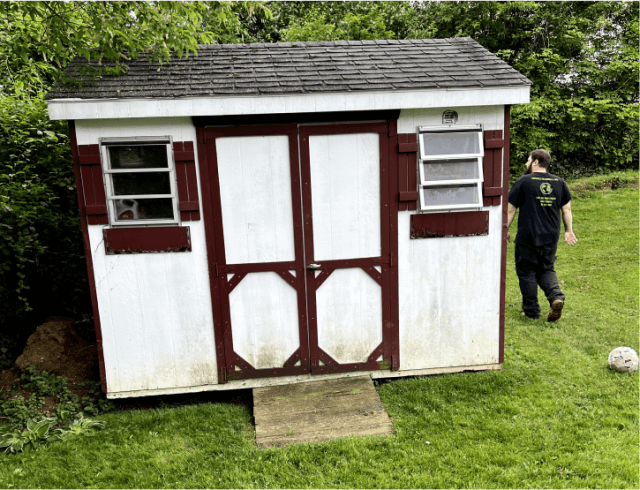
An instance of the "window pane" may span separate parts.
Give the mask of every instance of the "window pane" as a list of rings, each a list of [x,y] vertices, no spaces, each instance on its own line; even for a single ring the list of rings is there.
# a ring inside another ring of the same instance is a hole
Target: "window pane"
[[[112,169],[159,168],[168,168],[167,149],[167,145],[148,145],[140,146],[132,145],[130,146],[109,146],[108,148],[110,159]]]
[[[480,197],[478,194],[478,187],[476,183],[469,185],[444,186],[430,187],[426,187],[422,189],[423,195],[423,202],[425,207],[434,206],[468,204],[480,204]]]
[[[170,179],[170,172],[146,172],[144,173],[131,173],[111,174],[113,180],[114,190],[114,195],[134,195],[157,194],[171,194]]]
[[[475,179],[479,178],[479,170],[478,159],[462,159],[458,160],[432,160],[421,162],[423,169],[423,173],[425,182],[434,181],[468,179]]]
[[[172,198],[161,198],[159,199],[129,199],[115,200],[116,215],[118,220],[127,220],[144,219],[148,220],[159,219],[174,219]]]
[[[480,153],[479,140],[477,131],[471,131],[467,132],[453,132],[431,133],[420,133],[421,150],[421,154],[425,156],[436,155],[476,154]]]

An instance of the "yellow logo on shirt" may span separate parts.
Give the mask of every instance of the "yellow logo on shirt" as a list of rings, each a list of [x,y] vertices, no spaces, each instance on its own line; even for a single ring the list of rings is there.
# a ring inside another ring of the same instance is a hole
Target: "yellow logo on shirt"
[[[552,186],[548,183],[542,183],[540,187],[541,192],[545,195],[551,194],[552,192]]]

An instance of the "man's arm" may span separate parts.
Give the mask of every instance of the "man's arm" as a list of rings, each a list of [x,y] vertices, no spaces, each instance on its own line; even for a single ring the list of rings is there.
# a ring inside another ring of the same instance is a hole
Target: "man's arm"
[[[507,233],[507,241],[510,242],[510,236],[509,229],[515,217],[517,209],[515,206],[510,203],[508,203],[508,212]]]
[[[564,238],[566,243],[571,246],[574,246],[578,240],[573,232],[572,227],[572,218],[571,203],[570,201],[561,208],[562,212],[562,216],[565,228]]]

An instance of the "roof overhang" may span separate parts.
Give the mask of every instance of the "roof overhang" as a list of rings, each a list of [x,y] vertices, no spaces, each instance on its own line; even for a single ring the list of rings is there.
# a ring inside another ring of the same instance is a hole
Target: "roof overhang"
[[[116,119],[203,116],[272,114],[323,112],[364,111],[402,109],[420,109],[450,107],[512,105],[530,103],[530,85],[479,88],[466,87],[432,90],[332,92],[324,93],[280,95],[274,96],[256,95],[246,96],[120,99],[53,99],[47,101],[50,120],[59,120]]]

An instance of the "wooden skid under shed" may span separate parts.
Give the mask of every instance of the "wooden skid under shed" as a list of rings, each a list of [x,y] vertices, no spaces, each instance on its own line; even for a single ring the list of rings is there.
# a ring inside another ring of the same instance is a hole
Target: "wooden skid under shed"
[[[281,447],[292,443],[317,442],[349,436],[374,435],[389,435],[393,433],[391,422],[375,389],[371,378],[367,376],[267,387],[253,389],[256,433],[256,441],[259,447]]]

